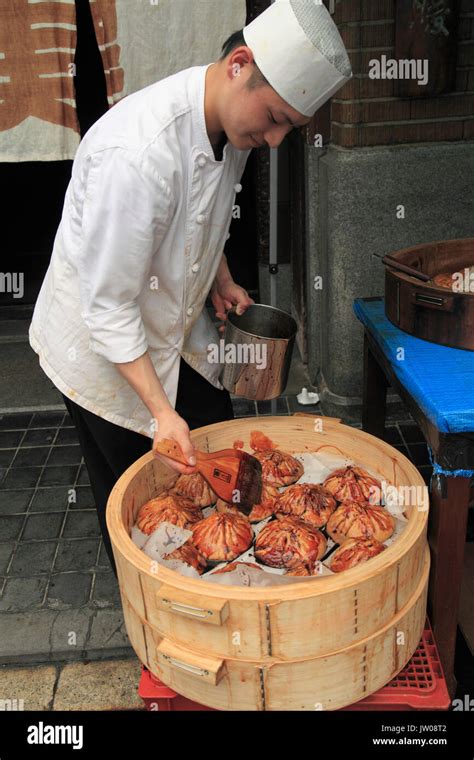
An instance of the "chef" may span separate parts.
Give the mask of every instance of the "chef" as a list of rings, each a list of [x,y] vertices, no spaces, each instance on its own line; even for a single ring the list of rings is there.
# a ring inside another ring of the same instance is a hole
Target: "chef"
[[[234,417],[230,398],[219,380],[222,365],[208,361],[209,347],[219,341],[219,334],[204,306],[209,293],[220,321],[234,305],[240,314],[253,302],[244,288],[234,282],[223,252],[242,175],[251,148],[264,145],[276,148],[291,129],[307,124],[314,112],[352,76],[349,60],[338,30],[325,7],[314,0],[279,0],[224,44],[222,57],[211,65],[190,67],[124,98],[93,125],[78,148],[49,267],[37,301],[29,333],[30,344],[38,354],[41,367],[61,393],[75,425],[89,477],[106,550],[115,572],[115,565],[105,520],[106,501],[116,480],[132,462],[151,449],[151,439],[172,438],[179,444],[190,465],[171,464],[179,472],[192,472],[195,462],[189,429]]]

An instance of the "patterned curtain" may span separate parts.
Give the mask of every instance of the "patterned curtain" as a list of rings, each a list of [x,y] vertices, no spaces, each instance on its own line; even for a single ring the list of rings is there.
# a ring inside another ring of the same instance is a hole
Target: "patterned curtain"
[[[77,34],[75,0],[1,0],[0,11],[0,162],[63,160],[73,158],[80,140],[74,89],[74,61]],[[123,96],[190,66],[201,65],[217,59],[222,43],[234,31],[245,25],[246,0],[90,0],[92,18],[106,78],[108,102],[111,106]]]
[[[0,31],[0,161],[60,160],[72,157],[79,142],[79,129],[75,107],[74,84],[74,58],[76,43],[76,14],[74,0],[43,1],[39,0],[2,0]]]

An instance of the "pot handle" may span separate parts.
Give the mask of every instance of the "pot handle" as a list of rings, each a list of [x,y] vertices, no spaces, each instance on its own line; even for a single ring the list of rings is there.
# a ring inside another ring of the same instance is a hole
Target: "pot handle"
[[[214,625],[223,625],[229,614],[229,606],[227,600],[204,596],[196,594],[190,594],[170,586],[161,585],[156,595],[157,607],[166,611],[175,613],[206,623]]]
[[[412,301],[414,305],[437,310],[450,312],[454,311],[455,305],[455,299],[453,295],[444,296],[427,293],[423,291],[419,291],[415,289],[412,293]]]
[[[224,667],[225,663],[223,659],[192,652],[176,644],[167,638],[161,640],[156,651],[158,661],[162,666],[179,669],[187,674],[195,677],[212,685],[217,685],[224,675],[225,669]]]

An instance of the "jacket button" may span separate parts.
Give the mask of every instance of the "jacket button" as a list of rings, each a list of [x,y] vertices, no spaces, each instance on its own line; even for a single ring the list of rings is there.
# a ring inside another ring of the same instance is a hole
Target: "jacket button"
[[[200,264],[198,263],[194,263],[191,268],[192,272],[198,272],[200,268]]]
[[[204,167],[206,163],[206,159],[202,156],[200,156],[197,161],[197,162],[200,167]]]
[[[203,214],[199,214],[196,219],[196,220],[198,224],[202,224],[205,222],[206,218],[207,217]]]
[[[191,316],[192,315],[194,310],[193,307],[189,307],[186,312],[188,316]]]
[[[234,189],[236,193],[237,193],[241,192],[242,188],[242,185],[239,183],[238,183],[234,185]]]

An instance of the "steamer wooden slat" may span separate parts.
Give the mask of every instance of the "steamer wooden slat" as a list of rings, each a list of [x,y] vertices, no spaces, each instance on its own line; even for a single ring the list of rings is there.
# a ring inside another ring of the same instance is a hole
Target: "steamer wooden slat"
[[[249,450],[250,432],[257,429],[270,437],[278,447],[288,452],[327,451],[346,457],[379,474],[380,478],[398,486],[417,486],[420,490],[420,504],[407,508],[409,518],[405,529],[393,544],[369,562],[340,574],[279,587],[251,588],[213,584],[201,579],[190,579],[154,563],[130,541],[129,532],[141,505],[170,485],[177,475],[150,452],[131,466],[118,481],[110,497],[107,510],[107,521],[116,561],[127,629],[133,646],[141,660],[168,685],[191,699],[226,709],[264,709],[266,699],[262,679],[270,674],[261,668],[277,667],[268,683],[285,671],[281,663],[293,667],[300,660],[315,662],[313,676],[326,679],[319,658],[333,657],[334,653],[357,647],[363,642],[375,648],[371,655],[378,658],[377,645],[385,653],[387,632],[399,614],[408,615],[407,605],[414,604],[419,612],[413,619],[414,632],[409,631],[408,660],[417,645],[421,633],[426,606],[419,592],[421,581],[426,572],[428,496],[423,480],[414,466],[394,448],[370,435],[324,417],[322,430],[315,430],[315,419],[308,417],[268,417],[235,420],[201,428],[190,433],[195,445],[207,451],[230,447],[235,439],[243,440],[245,449]],[[208,684],[210,702],[203,702],[187,675],[157,661],[155,650],[161,641],[201,656],[225,660],[226,676],[215,686]],[[356,669],[356,685],[352,694],[362,693],[360,679],[372,685],[372,676],[367,667]],[[341,706],[342,693],[328,679],[326,697],[333,693],[334,704]],[[183,604],[209,611],[209,620],[197,619],[195,610],[188,614]],[[272,706],[279,703],[272,687],[270,691]],[[293,684],[296,676],[292,675],[281,675]],[[172,611],[173,599],[180,604],[178,611]],[[177,688],[184,678],[187,691]],[[397,650],[397,664],[405,650]],[[383,684],[376,675],[377,689]]]

